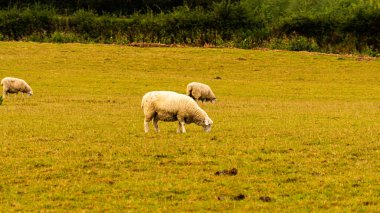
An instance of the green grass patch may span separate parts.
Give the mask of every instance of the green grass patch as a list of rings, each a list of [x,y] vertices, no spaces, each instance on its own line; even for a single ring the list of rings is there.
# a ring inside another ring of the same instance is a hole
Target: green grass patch
[[[380,209],[379,153],[380,147],[380,61],[369,58],[314,54],[299,52],[227,49],[183,48],[142,48],[113,45],[75,44],[49,44],[14,42],[0,42],[1,77],[12,76],[25,79],[35,91],[33,96],[12,95],[5,98],[0,108],[0,211],[134,211],[167,212],[190,211],[234,211],[239,212],[272,211],[311,211],[374,212]],[[192,124],[186,126],[187,134],[176,134],[177,123],[159,123],[161,133],[143,131],[143,113],[140,106],[142,95],[151,90],[169,90],[185,93],[186,84],[192,81],[199,81],[210,85],[219,100],[216,104],[199,104],[215,122],[211,133],[203,133],[202,128]],[[236,175],[214,175],[219,171],[233,169],[239,170]]]

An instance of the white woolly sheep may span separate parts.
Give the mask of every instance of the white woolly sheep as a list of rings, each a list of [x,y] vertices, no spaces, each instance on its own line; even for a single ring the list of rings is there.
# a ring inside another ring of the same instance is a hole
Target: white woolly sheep
[[[193,98],[193,99],[197,101],[199,100],[203,102],[206,101],[210,101],[211,103],[215,103],[216,101],[216,97],[209,86],[205,84],[197,82],[192,82],[188,84],[186,90],[186,95],[187,95]]]
[[[10,93],[15,93],[17,94],[19,92],[26,93],[30,96],[33,95],[33,91],[31,87],[22,79],[15,78],[11,77],[6,77],[2,79],[1,84],[3,88],[3,94],[4,96],[9,94]]]
[[[194,123],[198,125],[203,127],[204,131],[210,132],[213,121],[210,119],[205,111],[201,109],[195,101],[187,95],[181,94],[175,92],[167,91],[153,91],[147,93],[143,96],[141,106],[144,112],[145,117],[144,120],[144,128],[145,132],[149,132],[149,123],[153,118],[153,124],[157,132],[159,132],[158,123],[159,120],[167,122],[174,121],[179,121],[178,126],[177,133],[185,133],[185,123],[187,124]]]

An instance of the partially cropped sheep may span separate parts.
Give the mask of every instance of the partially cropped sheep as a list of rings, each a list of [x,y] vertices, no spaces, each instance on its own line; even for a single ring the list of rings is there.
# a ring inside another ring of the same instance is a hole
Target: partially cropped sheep
[[[149,132],[149,123],[153,118],[153,124],[157,132],[159,132],[158,124],[157,124],[159,120],[168,122],[171,121],[179,121],[178,126],[177,132],[181,133],[186,133],[185,127],[185,123],[187,124],[194,123],[198,125],[203,127],[204,131],[210,132],[213,122],[208,116],[206,112],[200,108],[196,102],[193,99],[186,95],[168,91],[153,91],[147,93],[143,96],[141,106],[144,112],[145,117],[144,122],[144,128],[145,132]]]
[[[7,77],[2,79],[1,84],[3,88],[3,94],[4,96],[9,94],[10,93],[15,93],[17,94],[19,92],[26,93],[30,96],[33,95],[33,91],[32,89],[24,80],[16,78],[11,77]]]
[[[186,90],[186,94],[191,97],[195,100],[197,101],[199,100],[203,102],[206,101],[211,101],[209,102],[214,103],[216,102],[216,98],[214,94],[209,86],[205,84],[197,82],[192,82],[188,84]]]

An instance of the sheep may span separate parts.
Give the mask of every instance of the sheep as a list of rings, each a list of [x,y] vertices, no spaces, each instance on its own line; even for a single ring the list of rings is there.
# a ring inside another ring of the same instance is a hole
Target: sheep
[[[158,123],[159,120],[167,122],[178,121],[178,126],[177,133],[186,133],[185,124],[195,123],[196,124],[203,127],[205,132],[210,132],[213,121],[209,117],[205,111],[201,109],[195,101],[187,95],[181,94],[175,92],[167,91],[152,91],[145,94],[142,99],[141,106],[143,110],[145,116],[144,121],[144,128],[145,132],[149,132],[149,123],[153,118],[153,125],[158,133],[159,132]]]
[[[19,92],[26,93],[30,96],[33,95],[33,91],[32,89],[24,80],[16,78],[10,77],[6,77],[1,80],[1,84],[3,88],[3,96],[7,95],[10,93],[15,93],[17,94]]]
[[[215,103],[216,101],[216,97],[209,86],[205,84],[197,82],[192,82],[188,84],[186,90],[186,95],[190,96],[191,97],[196,101],[200,100],[203,104],[204,101],[210,101],[211,103]]]

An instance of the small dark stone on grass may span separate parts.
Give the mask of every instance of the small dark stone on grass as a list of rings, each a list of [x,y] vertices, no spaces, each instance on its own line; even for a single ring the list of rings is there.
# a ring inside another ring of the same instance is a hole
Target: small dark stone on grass
[[[153,157],[157,158],[168,158],[168,155],[162,154],[158,154]]]
[[[240,194],[236,196],[232,199],[237,200],[244,200],[245,199],[245,195],[244,194]]]
[[[259,199],[264,202],[270,202],[273,200],[268,196],[261,196]]]
[[[233,176],[237,175],[238,171],[236,168],[234,168],[230,170],[226,170],[218,171],[214,174],[216,175],[226,175]]]
[[[237,175],[238,171],[236,168],[234,168],[230,170],[229,174],[232,175]]]
[[[221,80],[219,79],[223,79],[219,76],[216,76],[214,79]]]
[[[359,187],[360,185],[356,183],[357,184],[353,184],[352,187]]]

